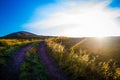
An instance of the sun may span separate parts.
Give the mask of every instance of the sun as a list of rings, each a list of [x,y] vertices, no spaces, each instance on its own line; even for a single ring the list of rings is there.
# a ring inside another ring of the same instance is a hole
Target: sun
[[[102,34],[104,35],[99,35],[93,36],[98,40],[103,40],[109,36]]]
[[[97,39],[104,39],[106,37],[104,36],[96,36]]]

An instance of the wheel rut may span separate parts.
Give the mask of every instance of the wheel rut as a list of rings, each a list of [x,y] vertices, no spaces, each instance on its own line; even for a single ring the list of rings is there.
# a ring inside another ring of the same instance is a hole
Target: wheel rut
[[[0,79],[3,80],[18,80],[19,78],[19,76],[20,68],[25,59],[25,55],[26,51],[30,48],[32,44],[30,44],[24,47],[20,50],[19,50],[13,54],[12,58],[11,59],[8,63],[9,64],[7,64],[2,67],[2,71],[0,71],[0,76],[1,78]]]
[[[63,73],[61,69],[56,66],[53,60],[47,53],[47,47],[45,42],[41,43],[40,43],[38,48],[39,52],[39,54],[40,58],[45,65],[46,69],[48,73],[51,78],[51,80],[68,80],[64,73]]]

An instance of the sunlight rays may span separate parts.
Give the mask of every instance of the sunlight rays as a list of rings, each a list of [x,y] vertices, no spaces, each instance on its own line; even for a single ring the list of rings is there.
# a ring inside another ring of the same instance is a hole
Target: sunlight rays
[[[52,4],[39,9],[39,7],[35,13],[38,13],[34,15],[37,16],[32,19],[34,20],[30,20],[32,21],[28,23],[23,25],[24,27],[25,28],[33,32],[40,34],[47,35],[63,36],[76,37],[97,37],[112,36],[116,36],[120,35],[120,31],[119,33],[120,27],[118,26],[120,26],[118,18],[120,15],[120,10],[116,9],[110,9],[108,6],[107,8],[108,2],[98,2],[90,1],[82,3],[76,1],[70,2],[69,1],[65,3],[63,2],[56,4]],[[45,17],[42,19],[38,19],[42,17],[40,16]],[[44,30],[44,34],[43,33]]]

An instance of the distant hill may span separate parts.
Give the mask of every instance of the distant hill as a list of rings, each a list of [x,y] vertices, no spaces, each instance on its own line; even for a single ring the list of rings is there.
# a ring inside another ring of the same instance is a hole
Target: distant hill
[[[20,31],[18,32],[11,33],[5,36],[4,36],[0,38],[4,38],[7,39],[5,38],[10,39],[29,39],[34,38],[39,39],[43,38],[42,39],[51,37],[49,36],[43,36],[32,33],[24,31]]]

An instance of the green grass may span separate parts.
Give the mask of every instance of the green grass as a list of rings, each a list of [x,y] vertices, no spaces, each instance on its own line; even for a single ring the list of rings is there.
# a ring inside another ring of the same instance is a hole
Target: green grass
[[[7,64],[7,63],[11,58],[16,51],[20,50],[23,46],[28,45],[26,44],[19,44],[21,45],[16,45],[8,47],[3,47],[0,52],[0,64],[5,65],[3,64]]]

